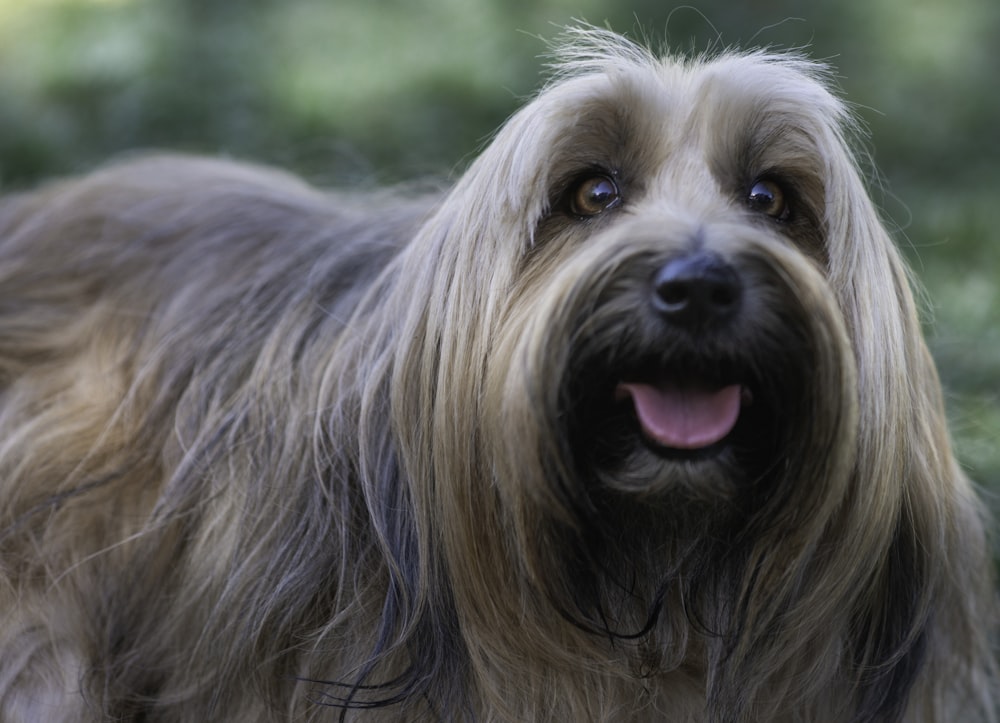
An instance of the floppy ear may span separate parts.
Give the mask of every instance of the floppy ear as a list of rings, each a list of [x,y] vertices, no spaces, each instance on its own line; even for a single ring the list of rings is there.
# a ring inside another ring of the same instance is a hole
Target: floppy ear
[[[957,714],[946,705],[964,705],[976,710],[975,719],[989,707],[974,694],[985,690],[990,655],[980,625],[990,619],[992,591],[984,526],[974,492],[953,458],[937,371],[923,337],[907,270],[865,189],[842,136],[837,133],[830,138],[826,221],[830,252],[830,281],[840,299],[857,357],[859,418],[856,467],[850,496],[845,507],[842,544],[852,548],[841,558],[852,565],[863,559],[871,564],[870,590],[854,612],[854,662],[862,689],[861,709],[874,718],[889,718],[901,708],[915,679],[921,679],[913,694],[946,720]]]

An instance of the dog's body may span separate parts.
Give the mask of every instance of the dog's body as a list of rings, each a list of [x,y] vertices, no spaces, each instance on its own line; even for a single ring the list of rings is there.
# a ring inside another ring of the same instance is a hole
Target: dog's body
[[[0,716],[5,721],[249,721],[335,719],[530,721],[992,721],[995,671],[988,645],[995,603],[980,507],[951,455],[937,379],[922,338],[903,267],[872,207],[843,142],[843,110],[803,60],[755,55],[686,63],[659,61],[607,34],[588,30],[570,50],[560,78],[511,121],[451,191],[440,198],[329,196],[277,172],[203,159],[153,157],[3,201],[0,214]]]

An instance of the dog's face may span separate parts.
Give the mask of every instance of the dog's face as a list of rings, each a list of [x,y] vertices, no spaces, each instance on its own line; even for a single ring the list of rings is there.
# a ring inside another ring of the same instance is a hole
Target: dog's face
[[[562,478],[570,496],[579,496],[579,485],[628,492],[684,491],[697,497],[729,497],[773,475],[806,474],[812,465],[829,467],[852,441],[856,391],[853,356],[834,259],[853,243],[839,214],[870,213],[843,189],[859,186],[840,134],[843,111],[803,62],[763,57],[726,57],[706,64],[663,62],[640,70],[628,64],[556,83],[506,127],[464,181],[494,228],[477,236],[477,244],[496,243],[478,258],[491,258],[489,283],[507,286],[499,315],[488,361],[497,436],[515,441],[501,456],[520,461],[535,453],[549,480]]]

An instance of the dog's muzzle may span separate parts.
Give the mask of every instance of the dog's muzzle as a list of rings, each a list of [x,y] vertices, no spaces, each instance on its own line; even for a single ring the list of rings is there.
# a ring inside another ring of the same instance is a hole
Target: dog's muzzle
[[[672,378],[666,373],[662,379],[621,382],[615,391],[619,402],[631,397],[639,424],[648,440],[664,448],[680,450],[701,450],[718,444],[732,432],[739,418],[742,406],[750,401],[749,394],[741,384],[712,380],[690,369],[685,378]],[[656,272],[652,283],[651,304],[656,315],[676,334],[690,337],[691,344],[697,344],[700,338],[716,331],[737,316],[742,302],[743,288],[739,275],[723,258],[710,252],[696,251],[670,260]]]

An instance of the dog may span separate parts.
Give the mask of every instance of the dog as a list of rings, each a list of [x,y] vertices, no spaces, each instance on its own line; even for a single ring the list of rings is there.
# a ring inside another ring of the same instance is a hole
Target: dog
[[[569,30],[550,80],[499,132],[453,186],[438,193],[322,191],[282,171],[198,157],[148,155],[7,197],[0,205],[0,716],[5,721],[399,721],[943,722],[996,720],[995,596],[984,509],[952,455],[938,378],[924,340],[904,264],[872,203],[855,157],[856,126],[822,67],[800,56],[759,51],[666,59],[607,30]]]

